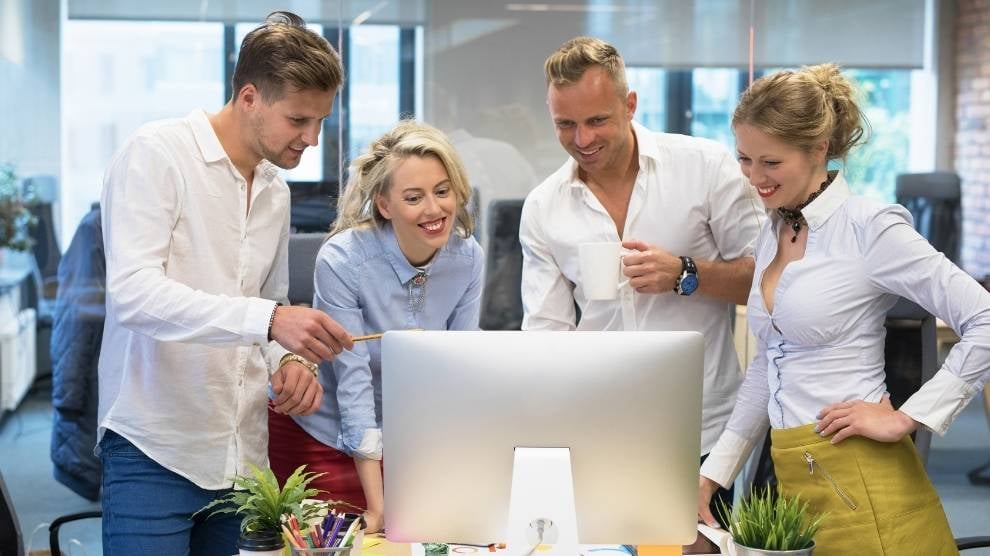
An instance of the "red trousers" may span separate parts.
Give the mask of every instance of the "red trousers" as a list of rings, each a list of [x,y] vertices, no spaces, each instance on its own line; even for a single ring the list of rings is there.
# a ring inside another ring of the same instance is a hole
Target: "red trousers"
[[[271,469],[281,486],[299,465],[306,465],[305,472],[326,473],[309,484],[311,488],[315,488],[322,491],[316,498],[327,500],[339,500],[363,509],[367,507],[366,501],[352,457],[322,443],[311,436],[296,423],[291,417],[274,412],[269,406],[269,456]],[[353,513],[357,510],[345,506],[340,508]]]

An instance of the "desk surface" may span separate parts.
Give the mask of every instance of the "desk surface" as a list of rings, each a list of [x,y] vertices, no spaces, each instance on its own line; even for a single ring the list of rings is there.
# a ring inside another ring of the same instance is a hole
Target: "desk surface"
[[[422,546],[417,544],[413,545],[388,542],[383,536],[377,534],[366,537],[362,556],[420,556],[424,554]],[[449,555],[454,556],[461,554],[476,554],[480,556],[491,553],[500,554],[508,554],[504,549],[493,552],[486,548],[451,544]],[[584,552],[587,556],[618,556],[624,554],[628,556],[627,552],[618,547],[590,547],[588,551]],[[639,547],[639,556],[665,556],[673,554],[681,554],[679,547],[672,551],[666,547]]]

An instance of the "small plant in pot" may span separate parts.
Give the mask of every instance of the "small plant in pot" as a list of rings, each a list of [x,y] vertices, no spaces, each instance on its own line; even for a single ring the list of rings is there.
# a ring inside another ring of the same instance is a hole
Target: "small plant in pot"
[[[197,513],[213,510],[209,516],[234,513],[243,517],[238,545],[241,555],[263,556],[278,556],[284,552],[283,528],[283,516],[292,515],[300,523],[309,523],[319,518],[321,514],[325,514],[329,506],[338,503],[333,501],[318,503],[309,502],[320,490],[308,487],[309,483],[324,474],[304,472],[305,465],[297,468],[281,488],[271,469],[260,469],[251,465],[251,476],[238,476],[234,478],[235,490],[201,509]]]
[[[773,491],[769,486],[762,490],[755,491],[746,499],[737,504],[731,512],[723,502],[719,509],[724,522],[728,523],[730,535],[723,537],[722,553],[734,554],[738,556],[781,555],[807,556],[812,554],[815,546],[814,538],[826,517],[822,514],[812,514],[809,510],[807,501],[801,500],[800,496],[788,498]],[[727,546],[730,542],[733,546],[731,550]]]
[[[37,198],[32,188],[22,184],[15,171],[14,166],[8,163],[0,163],[0,249],[9,249],[15,251],[27,251],[33,246],[33,240],[28,232],[36,223],[36,218],[31,211],[31,207],[37,203]]]

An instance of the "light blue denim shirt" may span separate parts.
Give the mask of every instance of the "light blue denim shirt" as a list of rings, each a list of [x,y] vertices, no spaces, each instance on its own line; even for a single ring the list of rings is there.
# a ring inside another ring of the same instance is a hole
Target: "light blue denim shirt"
[[[354,336],[379,332],[415,328],[434,330],[477,330],[479,322],[484,257],[480,245],[472,238],[465,239],[453,234],[425,270],[426,278],[420,286],[414,279],[420,271],[411,265],[400,250],[391,224],[379,228],[355,228],[333,235],[322,247],[317,257],[313,306],[326,312]],[[380,457],[380,446],[367,453],[362,441],[367,431],[378,431],[381,427],[381,341],[366,341],[320,365],[320,376],[325,392],[321,408],[311,416],[293,417],[301,427],[320,442],[351,455],[359,449],[362,457]]]

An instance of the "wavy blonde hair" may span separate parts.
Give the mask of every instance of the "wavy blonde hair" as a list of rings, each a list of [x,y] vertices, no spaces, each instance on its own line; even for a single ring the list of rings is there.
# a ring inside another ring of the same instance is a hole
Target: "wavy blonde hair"
[[[448,139],[442,132],[430,125],[413,120],[404,120],[370,144],[366,152],[355,159],[349,169],[350,175],[345,188],[338,200],[337,217],[330,231],[331,236],[350,228],[375,226],[380,227],[387,222],[375,203],[377,196],[386,196],[390,190],[392,174],[398,163],[410,156],[436,157],[444,167],[457,201],[456,222],[453,230],[462,237],[468,237],[474,232],[474,223],[467,206],[471,191],[463,163]]]
[[[829,141],[825,160],[844,159],[853,147],[866,141],[868,137],[869,125],[857,102],[855,87],[841,72],[837,65],[830,63],[803,67],[797,71],[780,71],[757,80],[743,93],[732,117],[732,125],[749,124],[776,138],[809,152],[823,139]]]

